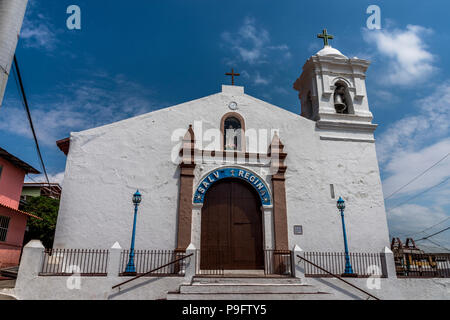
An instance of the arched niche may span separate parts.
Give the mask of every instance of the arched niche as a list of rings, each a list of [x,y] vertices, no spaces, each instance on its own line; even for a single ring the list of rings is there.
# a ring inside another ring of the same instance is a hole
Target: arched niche
[[[221,150],[240,151],[245,152],[246,148],[245,131],[245,122],[243,117],[239,113],[233,112],[229,112],[224,115],[221,120],[221,124],[220,128],[221,132]],[[227,145],[231,144],[235,144],[235,149]],[[232,137],[229,136],[232,135]],[[225,147],[228,146],[228,148]]]
[[[345,79],[339,78],[334,81],[333,101],[333,105],[337,113],[344,114],[354,114],[353,100],[350,94],[349,90],[350,86],[348,82]],[[346,108],[342,108],[342,104],[346,104]]]

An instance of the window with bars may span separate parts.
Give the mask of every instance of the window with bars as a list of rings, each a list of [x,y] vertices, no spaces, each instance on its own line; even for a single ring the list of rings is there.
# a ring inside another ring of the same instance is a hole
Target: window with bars
[[[9,225],[10,219],[10,217],[2,216],[0,216],[0,241],[6,241],[7,233]]]

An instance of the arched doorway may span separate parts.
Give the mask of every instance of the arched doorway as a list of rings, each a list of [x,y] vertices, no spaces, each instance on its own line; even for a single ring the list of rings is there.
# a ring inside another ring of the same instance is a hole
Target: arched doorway
[[[242,180],[233,178],[226,178],[215,183],[207,191],[202,209],[201,224],[201,269],[249,270],[264,269],[264,264],[261,201],[258,195],[252,186]]]

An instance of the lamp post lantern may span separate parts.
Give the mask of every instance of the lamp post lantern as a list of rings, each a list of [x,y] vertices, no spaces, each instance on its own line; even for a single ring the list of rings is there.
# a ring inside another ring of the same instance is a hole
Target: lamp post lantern
[[[136,270],[134,262],[134,250],[135,238],[136,224],[138,207],[141,201],[142,197],[138,189],[134,195],[133,194],[132,201],[135,207],[134,214],[134,218],[132,236],[130,251],[129,258],[125,271],[126,274],[136,274]]]
[[[341,196],[337,201],[337,208],[340,210],[342,223],[344,241],[345,249],[345,270],[343,276],[355,276],[357,275],[353,272],[350,260],[348,248],[346,232],[344,216],[345,202],[342,198]]]

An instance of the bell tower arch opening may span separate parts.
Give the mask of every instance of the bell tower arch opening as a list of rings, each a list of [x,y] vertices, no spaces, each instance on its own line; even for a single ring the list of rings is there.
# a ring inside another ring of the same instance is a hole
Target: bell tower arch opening
[[[343,114],[354,114],[354,110],[351,96],[349,92],[349,88],[347,84],[343,81],[338,79],[335,83],[335,88],[333,96],[334,100],[334,107],[336,111],[336,113]]]

